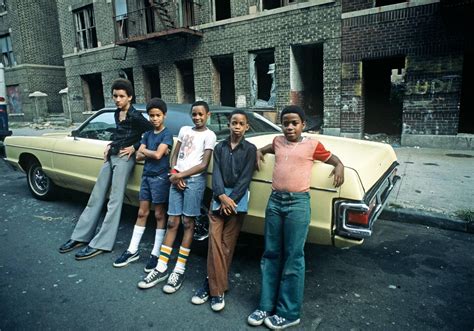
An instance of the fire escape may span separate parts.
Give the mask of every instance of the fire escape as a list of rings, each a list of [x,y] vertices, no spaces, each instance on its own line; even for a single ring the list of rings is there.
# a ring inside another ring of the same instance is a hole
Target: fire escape
[[[192,26],[198,25],[195,14],[198,8],[199,4],[191,0],[182,0],[181,2],[160,0],[146,0],[143,7],[136,10],[129,11],[125,14],[118,15],[114,17],[115,27],[115,42],[116,46],[136,47],[160,40],[169,40],[177,38],[201,38],[203,34],[199,31],[192,28]]]

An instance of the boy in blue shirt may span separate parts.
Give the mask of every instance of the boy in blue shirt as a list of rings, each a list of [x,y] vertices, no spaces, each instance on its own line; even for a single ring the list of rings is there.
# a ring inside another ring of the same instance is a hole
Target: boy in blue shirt
[[[139,251],[138,247],[145,229],[148,216],[150,212],[150,201],[154,206],[154,213],[156,221],[156,229],[154,245],[149,261],[145,268],[145,272],[150,272],[156,267],[161,245],[165,234],[166,216],[166,209],[168,201],[170,183],[168,178],[169,166],[169,153],[173,144],[173,138],[171,132],[165,127],[164,123],[167,111],[167,106],[165,102],[158,98],[153,98],[148,103],[146,107],[150,122],[154,125],[154,130],[147,131],[142,138],[136,157],[137,160],[145,160],[139,196],[140,201],[138,215],[130,243],[128,248],[113,264],[114,267],[125,267],[131,262],[139,259]]]

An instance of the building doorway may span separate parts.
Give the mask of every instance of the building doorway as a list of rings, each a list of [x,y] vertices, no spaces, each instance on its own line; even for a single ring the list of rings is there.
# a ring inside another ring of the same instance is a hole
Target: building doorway
[[[461,94],[460,109],[459,120],[458,133],[465,133],[474,134],[474,101],[470,93],[472,93],[472,86],[474,86],[474,79],[472,75],[474,71],[474,63],[473,59],[474,55],[474,49],[465,51],[464,58],[462,78],[462,85]]]
[[[363,61],[363,92],[365,109],[364,122],[364,133],[371,134],[378,134],[382,133],[391,136],[401,136],[402,128],[403,100],[404,91],[405,57],[395,57],[380,59]]]
[[[83,90],[84,104],[84,111],[87,112],[97,111],[105,106],[104,99],[102,79],[101,73],[94,73],[96,74],[81,75],[82,86]]]
[[[178,103],[193,103],[195,100],[194,75],[193,70],[193,61],[191,60],[182,61],[176,62],[177,76],[177,97]]]
[[[145,100],[149,101],[152,98],[156,97],[161,98],[161,89],[159,69],[158,66],[144,66],[143,68],[144,84],[144,88]]]
[[[310,45],[292,46],[290,57],[290,97],[291,103],[302,107],[305,111],[307,115],[307,129],[318,131],[323,124],[324,106],[323,79],[323,44],[312,44]]]
[[[213,68],[213,90],[214,102],[221,105],[235,107],[235,95],[234,72],[234,64],[232,55],[226,55],[212,58]]]

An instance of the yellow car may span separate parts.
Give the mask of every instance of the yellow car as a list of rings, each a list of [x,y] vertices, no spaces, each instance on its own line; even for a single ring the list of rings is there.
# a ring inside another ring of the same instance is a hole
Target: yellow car
[[[339,188],[334,188],[330,174],[332,166],[319,162],[315,162],[311,182],[311,207],[312,213],[308,241],[312,243],[345,247],[361,244],[364,238],[371,235],[374,223],[382,210],[389,195],[399,178],[396,173],[398,163],[393,148],[387,144],[323,135],[316,135],[326,148],[338,156],[345,166],[345,183]],[[10,164],[26,173],[28,188],[36,199],[52,199],[59,187],[90,193],[94,185],[103,161],[103,151],[115,127],[113,108],[106,108],[97,112],[76,129],[71,132],[42,134],[42,136],[12,136],[5,139],[6,161]],[[248,213],[242,231],[263,235],[265,207],[271,191],[271,182],[273,166],[273,155],[267,155],[262,170],[255,171],[250,187],[250,200]],[[272,142],[274,136],[282,134],[280,128],[260,115],[249,112],[250,129],[245,137],[259,148]],[[175,136],[182,125],[193,125],[189,113],[190,105],[169,104],[166,125]],[[211,116],[208,127],[214,131],[220,140],[228,136],[227,117],[234,108],[228,107],[211,107]],[[138,205],[138,195],[143,163],[138,161],[128,184],[124,203]],[[206,237],[207,209],[212,195],[210,175],[208,178],[208,188],[206,192],[201,217],[197,218],[196,236],[202,239]],[[145,105],[136,105],[137,109],[143,111]],[[207,173],[212,174],[212,161]],[[314,134],[305,133],[306,137]]]

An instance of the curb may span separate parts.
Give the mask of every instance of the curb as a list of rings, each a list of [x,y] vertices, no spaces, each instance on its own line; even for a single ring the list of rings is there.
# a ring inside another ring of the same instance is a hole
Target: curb
[[[413,209],[385,208],[380,215],[380,219],[397,222],[413,224],[417,224],[441,228],[442,229],[451,230],[470,233],[474,233],[474,224],[473,224],[447,215]]]

